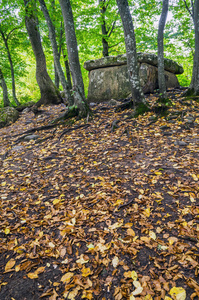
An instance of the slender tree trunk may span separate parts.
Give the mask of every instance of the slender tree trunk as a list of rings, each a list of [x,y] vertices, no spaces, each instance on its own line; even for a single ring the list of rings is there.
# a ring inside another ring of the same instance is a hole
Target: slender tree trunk
[[[161,15],[159,23],[158,32],[158,79],[159,89],[160,99],[163,100],[167,98],[166,87],[165,77],[164,68],[164,41],[163,43],[164,37],[164,30],[168,12],[169,0],[163,0],[162,12]]]
[[[192,95],[199,95],[199,0],[195,0],[194,5],[194,10],[193,14],[194,20],[195,38],[195,49],[193,65],[192,78],[191,83],[188,90],[186,94],[187,96]]]
[[[141,86],[140,82],[138,65],[137,60],[136,43],[133,23],[128,4],[128,0],[117,0],[117,3],[120,15],[122,20],[124,31],[125,42],[127,59],[127,64],[131,89],[134,105],[134,107],[139,107],[147,110],[147,103],[144,96]]]
[[[10,102],[8,96],[7,86],[1,69],[0,67],[0,86],[2,87],[3,91],[3,99],[4,107],[9,106],[10,106]]]
[[[59,0],[59,1],[61,8],[64,21],[64,24],[66,40],[70,70],[72,75],[73,87],[74,101],[74,105],[73,109],[77,109],[78,110],[78,114],[82,117],[87,115],[89,110],[89,108],[85,98],[84,87],[82,76],[79,59],[78,52],[77,40],[76,37],[72,10],[70,2],[70,0]]]
[[[64,50],[62,47],[62,51],[65,67],[67,80],[69,85],[70,90],[72,91],[72,84],[70,70],[69,64],[66,54],[65,55]]]
[[[59,49],[58,51],[59,57],[59,61],[61,56],[62,42],[62,37],[63,33],[62,31],[62,27],[61,28],[59,40],[59,44],[58,49]],[[58,71],[57,71],[55,63],[54,63],[55,79],[55,84],[58,89],[59,87],[59,78]],[[62,26],[62,22],[61,21],[61,26]]]
[[[7,39],[2,31],[0,31],[5,45],[7,52],[10,65],[11,72],[12,82],[12,92],[13,98],[16,104],[19,105],[20,105],[20,103],[17,98],[16,94],[15,83],[15,79],[14,70],[11,54],[9,48]]]
[[[56,35],[54,26],[52,22],[48,11],[44,0],[39,0],[40,6],[46,20],[48,26],[49,32],[49,36],[51,43],[53,51],[54,60],[57,72],[58,72],[59,78],[63,87],[69,106],[72,106],[74,102],[70,90],[60,63],[60,57],[56,40]]]
[[[103,52],[102,52],[104,57],[109,56],[108,50],[109,48],[108,43],[106,37],[107,39],[108,32],[105,19],[105,15],[107,7],[106,6],[106,0],[99,0],[100,13],[101,17],[101,22],[102,38]]]
[[[44,54],[41,42],[41,39],[38,26],[38,20],[36,14],[35,0],[31,1],[27,0],[23,0],[26,8],[26,12],[25,21],[27,30],[31,43],[36,60],[36,78],[40,89],[41,97],[39,101],[38,101],[36,105],[39,106],[43,104],[59,104],[63,101],[60,94],[58,90],[55,86],[47,72],[45,55]]]

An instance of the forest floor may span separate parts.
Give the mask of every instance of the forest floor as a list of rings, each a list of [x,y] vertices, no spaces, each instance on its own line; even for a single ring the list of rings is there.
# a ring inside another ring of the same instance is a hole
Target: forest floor
[[[27,140],[27,130],[48,124],[64,110],[63,105],[42,107],[43,113],[36,116],[31,112],[22,112],[17,122],[8,127],[0,129],[0,300],[30,300],[47,299],[51,300],[74,299],[100,299],[104,300],[137,299],[153,300],[166,299],[199,299],[199,143],[199,103],[193,100],[182,100],[180,91],[170,91],[169,96],[174,103],[166,116],[158,115],[157,120],[153,111],[133,119],[131,109],[116,112],[114,108],[102,103],[93,107],[94,115],[88,122],[84,120],[68,121],[58,126],[36,131],[35,140]],[[156,94],[147,96],[151,106],[155,105],[157,98]]]

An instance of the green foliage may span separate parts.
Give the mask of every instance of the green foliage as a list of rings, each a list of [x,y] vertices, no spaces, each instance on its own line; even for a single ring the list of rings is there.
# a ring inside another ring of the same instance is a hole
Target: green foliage
[[[35,77],[35,61],[32,49],[25,28],[25,21],[24,4],[22,0],[2,0],[0,4],[1,14],[1,20],[0,27],[6,36],[9,34],[8,44],[10,49],[13,61],[15,74],[17,96],[20,102],[24,103],[30,100],[38,101],[40,94]],[[194,48],[194,32],[193,22],[184,4],[184,0],[171,0],[169,9],[170,13],[165,28],[165,56],[174,60],[181,64],[184,69],[184,73],[178,77],[181,86],[188,86],[191,80]],[[87,0],[71,0],[78,43],[79,56],[86,94],[87,94],[89,80],[88,73],[83,67],[84,61],[102,57],[102,34],[101,30],[102,18],[100,14],[99,1]],[[161,11],[162,1],[158,0],[147,1],[143,0],[133,0],[129,2],[135,29],[137,48],[137,52],[150,52],[157,53],[157,29],[159,16]],[[123,32],[121,20],[117,12],[116,0],[105,1],[108,5],[105,15],[105,20],[109,31],[113,23],[116,19],[115,27],[112,33],[108,39],[110,55],[116,55],[125,53],[125,48]],[[37,2],[37,11],[39,22],[39,29],[41,34],[43,47],[45,52],[48,72],[52,79],[54,79],[54,64],[52,51],[48,35],[48,29],[42,13]],[[58,45],[62,44],[65,50],[66,46],[64,31],[61,40],[59,35],[63,29],[63,24],[60,6],[58,0],[47,0],[46,4],[55,28]],[[9,97],[12,103],[11,80],[10,68],[6,51],[1,34],[0,36],[0,54],[1,58],[0,65],[3,71],[8,88]],[[0,105],[2,105],[3,99],[2,91],[0,88]],[[61,63],[64,69],[64,61],[61,55]],[[187,1],[190,8],[191,2]]]

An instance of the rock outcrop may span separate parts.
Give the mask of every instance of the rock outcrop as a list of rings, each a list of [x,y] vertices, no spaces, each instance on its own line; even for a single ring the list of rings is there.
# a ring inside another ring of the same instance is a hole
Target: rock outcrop
[[[0,128],[7,126],[13,123],[18,119],[19,115],[19,113],[15,108],[11,107],[7,107],[3,108],[0,108]]]
[[[91,102],[100,102],[107,101],[111,99],[119,100],[119,99],[127,97],[131,92],[127,68],[127,64],[126,55],[120,55],[118,56],[111,56],[103,58],[96,60],[91,60],[84,63],[84,68],[89,71],[89,78],[88,101]],[[143,89],[144,93],[153,93],[158,87],[158,82],[157,55],[153,54],[143,53],[138,53],[138,60],[141,85]],[[164,62],[165,64],[165,72],[166,84],[167,88],[174,88],[179,86],[178,80],[175,74],[183,74],[183,68],[178,64],[175,61],[165,58]]]

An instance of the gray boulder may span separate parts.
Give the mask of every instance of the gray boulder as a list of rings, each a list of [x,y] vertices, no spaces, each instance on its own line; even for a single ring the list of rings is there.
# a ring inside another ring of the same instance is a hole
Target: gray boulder
[[[3,107],[5,108],[0,108],[0,128],[7,126],[13,123],[18,119],[19,115],[19,113],[15,108],[11,107]]]
[[[91,60],[84,63],[84,68],[89,71],[89,76],[88,101],[97,103],[107,101],[114,99],[118,100],[129,96],[131,92],[127,68],[127,64],[126,55],[120,55],[115,57],[113,56],[103,58],[96,60]],[[157,56],[153,54],[140,53],[138,54],[139,70],[141,84],[144,93],[153,93],[158,87],[158,77],[157,60]],[[175,74],[180,74],[183,72],[183,68],[175,62],[169,59],[165,59],[165,70],[166,88],[172,88],[179,87],[179,83],[177,78]]]

